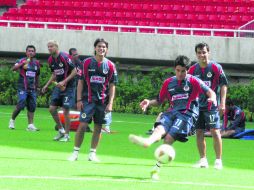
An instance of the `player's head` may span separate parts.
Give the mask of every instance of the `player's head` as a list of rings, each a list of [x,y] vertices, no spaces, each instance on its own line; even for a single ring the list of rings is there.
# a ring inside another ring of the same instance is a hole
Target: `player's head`
[[[176,78],[179,80],[183,80],[186,76],[189,68],[191,64],[190,60],[187,56],[181,55],[177,57],[174,63],[175,69]]]
[[[70,48],[69,50],[69,54],[72,58],[73,59],[78,59],[79,57],[79,56],[78,52],[76,48]]]
[[[196,55],[199,62],[200,63],[207,64],[209,61],[209,56],[210,52],[209,54],[210,49],[208,44],[203,42],[201,43],[196,44],[195,49]]]
[[[51,55],[58,53],[59,44],[58,43],[56,40],[50,40],[49,42],[48,40],[47,47],[48,45],[48,50]]]
[[[108,49],[108,42],[103,39],[104,38],[99,38],[95,40],[94,45],[94,52],[95,56],[103,56],[105,57],[107,53]]]
[[[35,46],[31,45],[28,45],[26,48],[26,56],[31,58],[35,56],[36,52],[36,50]]]

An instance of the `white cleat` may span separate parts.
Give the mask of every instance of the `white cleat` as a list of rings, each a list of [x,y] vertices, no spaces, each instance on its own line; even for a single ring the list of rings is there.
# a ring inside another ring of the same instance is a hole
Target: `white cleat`
[[[54,141],[58,141],[62,138],[63,138],[65,134],[59,131],[57,135],[53,138]]]
[[[154,171],[151,171],[150,175],[151,173],[151,179],[155,181],[158,181],[159,179],[159,172],[156,170],[152,170]]]
[[[223,168],[222,160],[220,159],[216,159],[215,161],[214,168],[218,170],[222,170]]]
[[[73,162],[73,161],[77,161],[78,159],[78,154],[74,154],[74,153],[66,160]]]
[[[88,161],[94,162],[98,163],[101,162],[96,155],[96,153],[94,152],[90,152],[88,156]]]
[[[193,166],[196,168],[209,168],[208,162],[206,158],[202,158]]]
[[[129,141],[140,146],[145,147],[145,148],[149,146],[149,144],[147,142],[146,138],[141,137],[136,135],[130,134],[129,137]]]
[[[13,129],[11,130],[15,129],[15,125],[14,120],[11,119],[9,122],[9,129]]]
[[[29,131],[33,132],[38,131],[40,130],[33,125],[35,124],[29,124],[26,130]]]
[[[64,135],[64,137],[60,138],[59,142],[60,141],[61,142],[69,142],[70,140],[70,136],[68,135]]]

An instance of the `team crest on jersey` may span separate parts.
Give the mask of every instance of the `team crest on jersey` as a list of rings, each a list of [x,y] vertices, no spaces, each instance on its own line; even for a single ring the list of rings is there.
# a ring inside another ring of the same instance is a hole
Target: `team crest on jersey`
[[[108,73],[108,70],[107,69],[103,69],[103,73],[106,74]]]
[[[62,67],[63,67],[63,63],[59,63],[59,66]]]
[[[187,85],[185,85],[183,89],[185,90],[183,91],[189,91],[190,87]]]
[[[207,75],[207,77],[211,78],[212,77],[212,73],[210,72],[208,72]]]
[[[81,118],[85,119],[86,117],[86,113],[82,113],[81,116]]]

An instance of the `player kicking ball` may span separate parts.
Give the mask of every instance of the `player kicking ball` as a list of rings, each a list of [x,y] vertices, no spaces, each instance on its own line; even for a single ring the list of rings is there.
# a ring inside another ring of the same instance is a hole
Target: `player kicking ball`
[[[129,135],[129,140],[133,143],[146,148],[155,142],[160,140],[164,137],[164,144],[172,145],[176,141],[184,142],[189,141],[187,137],[194,123],[197,119],[199,111],[198,98],[201,93],[205,93],[208,97],[208,101],[212,102],[213,104],[217,105],[215,93],[199,79],[191,75],[187,74],[187,72],[191,64],[189,58],[181,55],[176,58],[174,66],[175,66],[175,76],[172,77],[165,80],[163,84],[157,99],[149,100],[145,99],[139,104],[143,111],[146,111],[149,106],[156,106],[161,104],[165,101],[169,101],[170,108],[160,116],[159,123],[152,134],[147,138],[140,137],[132,134]],[[162,164],[161,162],[157,161],[157,162],[151,173],[152,179],[157,180],[159,179],[159,170]]]

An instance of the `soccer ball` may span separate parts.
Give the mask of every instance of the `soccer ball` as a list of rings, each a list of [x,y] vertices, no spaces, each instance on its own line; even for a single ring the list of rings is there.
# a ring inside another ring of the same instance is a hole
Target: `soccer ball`
[[[173,160],[174,160],[175,156],[175,151],[173,147],[167,144],[163,144],[161,145],[156,149],[154,154],[157,161],[161,162],[161,163],[165,164]]]

